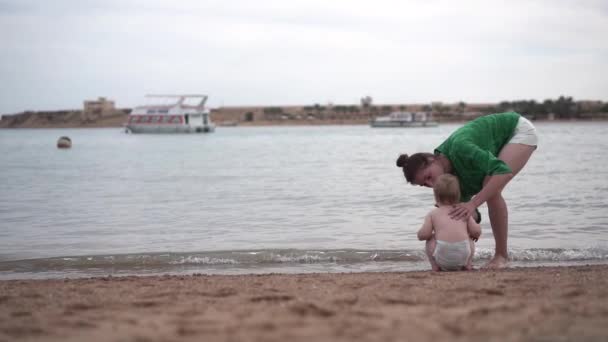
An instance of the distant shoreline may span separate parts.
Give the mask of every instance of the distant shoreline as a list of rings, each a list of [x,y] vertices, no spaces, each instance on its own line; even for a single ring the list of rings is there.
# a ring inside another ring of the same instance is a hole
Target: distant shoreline
[[[281,126],[342,126],[354,125],[370,126],[369,120],[322,120],[308,121],[302,120],[298,121],[294,120],[287,120],[283,121],[271,120],[233,123],[226,124],[221,122],[215,122],[219,128],[244,127],[258,127]],[[18,130],[21,129],[76,129],[81,128],[85,129],[90,128],[125,128],[126,119],[125,122],[118,123],[114,122],[96,122],[80,124],[74,123],[49,124],[47,123],[32,123],[16,126],[10,126],[0,125],[0,129]],[[534,120],[534,122],[552,123],[577,122],[608,122],[608,118],[587,118],[583,119],[579,118],[562,119],[548,120],[546,119]],[[458,123],[463,123],[471,120],[463,119],[453,120],[449,120],[439,121],[439,124]]]
[[[337,106],[333,109],[320,110],[313,107],[225,107],[211,110],[211,119],[218,127],[227,126],[316,126],[339,125],[368,125],[371,119],[386,115],[397,108],[405,108],[400,111],[419,111],[420,107],[392,106],[386,106],[378,105],[374,111],[354,106]],[[31,111],[9,115],[3,115],[0,121],[0,128],[116,128],[125,127],[132,109],[124,108],[122,109],[112,109],[91,113],[78,110],[44,111],[35,112]],[[470,109],[457,112],[438,112],[432,111],[424,112],[430,115],[431,119],[440,123],[465,122],[490,113],[478,111],[482,107],[471,105]],[[558,116],[553,114],[533,115],[525,115],[530,119],[538,121],[608,121],[608,113],[602,112],[580,112],[575,116]]]
[[[451,103],[434,102],[430,103],[375,104],[370,96],[362,97],[360,104],[327,104],[268,106],[224,106],[216,108],[201,107],[197,110],[208,109],[212,122],[219,126],[244,126],[309,125],[367,125],[373,119],[397,112],[405,112],[416,113],[417,117],[439,122],[465,122],[487,114],[511,111],[517,112],[532,120],[608,120],[608,103],[595,100],[584,100],[574,101],[572,97],[562,96],[556,99],[547,99],[542,102],[531,100],[501,101],[500,103],[467,103],[463,102]],[[100,97],[96,100],[86,100],[82,109],[46,111],[26,111],[21,113],[1,115],[0,128],[67,128],[124,127],[133,108],[117,108],[114,101],[105,97]],[[157,106],[147,106],[147,113],[153,112]],[[170,106],[181,108],[178,101]],[[166,103],[162,108],[168,108]]]

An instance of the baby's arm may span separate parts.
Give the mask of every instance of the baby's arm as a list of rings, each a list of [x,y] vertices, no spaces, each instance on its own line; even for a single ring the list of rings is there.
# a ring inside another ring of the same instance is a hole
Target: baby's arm
[[[474,240],[477,241],[481,234],[481,228],[479,224],[475,222],[475,221],[472,215],[468,220],[467,223],[467,228],[469,236]]]
[[[426,216],[424,220],[424,222],[422,226],[419,230],[417,234],[419,240],[428,240],[432,238],[433,234],[433,229],[431,217],[431,213],[429,212]]]

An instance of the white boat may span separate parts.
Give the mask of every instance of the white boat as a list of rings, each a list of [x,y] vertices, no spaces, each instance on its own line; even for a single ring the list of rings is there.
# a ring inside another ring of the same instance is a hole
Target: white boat
[[[129,133],[205,133],[214,131],[215,125],[211,122],[210,111],[204,106],[208,97],[205,95],[147,95],[150,104],[135,107],[130,114],[124,130]]]
[[[431,114],[426,112],[393,112],[387,116],[378,117],[371,120],[370,123],[371,127],[433,127],[438,126],[438,122],[433,120]]]

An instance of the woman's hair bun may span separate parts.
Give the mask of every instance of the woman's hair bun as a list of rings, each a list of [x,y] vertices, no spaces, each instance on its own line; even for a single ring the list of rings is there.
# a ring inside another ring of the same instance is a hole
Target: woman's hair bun
[[[397,158],[396,163],[397,167],[401,167],[402,169],[407,163],[408,159],[408,155],[406,154],[402,154]]]

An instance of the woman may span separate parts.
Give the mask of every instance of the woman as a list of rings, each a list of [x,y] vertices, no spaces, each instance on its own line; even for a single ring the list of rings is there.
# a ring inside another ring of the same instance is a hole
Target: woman
[[[508,258],[507,244],[508,222],[508,209],[501,193],[507,184],[525,165],[537,147],[538,139],[535,128],[530,121],[514,112],[508,112],[483,116],[467,123],[456,131],[432,153],[417,153],[411,156],[404,154],[397,159],[397,166],[402,168],[406,179],[409,183],[432,188],[438,176],[447,173],[455,175],[459,180],[461,191],[461,203],[455,206],[450,213],[451,218],[467,220],[472,215],[478,220],[477,208],[487,202],[489,216],[496,245],[494,258],[484,267],[493,268],[506,267]]]

